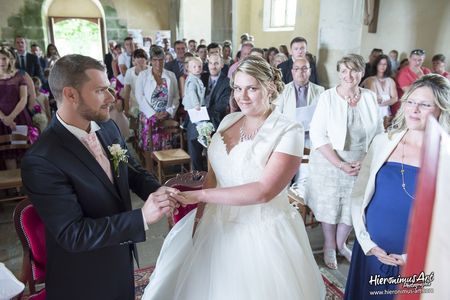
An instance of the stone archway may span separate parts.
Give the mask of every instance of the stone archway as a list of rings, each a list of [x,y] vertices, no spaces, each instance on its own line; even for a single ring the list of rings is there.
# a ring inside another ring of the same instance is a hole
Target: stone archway
[[[80,0],[69,2],[62,0],[44,0],[41,7],[41,16],[45,39],[47,43],[54,42],[54,37],[53,26],[56,21],[62,21],[66,19],[72,19],[76,18],[83,19],[98,23],[100,32],[100,42],[102,50],[102,53],[105,53],[107,42],[106,44],[105,21],[105,12],[103,7],[99,0]]]

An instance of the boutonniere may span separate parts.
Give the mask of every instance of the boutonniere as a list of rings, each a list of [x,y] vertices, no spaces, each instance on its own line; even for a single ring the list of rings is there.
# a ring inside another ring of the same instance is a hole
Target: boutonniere
[[[119,177],[119,165],[121,162],[128,163],[128,158],[127,154],[126,154],[128,150],[122,148],[120,144],[111,144],[113,145],[107,147],[112,157],[111,160],[113,164],[114,171],[117,177]]]
[[[198,133],[198,137],[197,139],[199,143],[203,145],[203,147],[208,148],[211,142],[211,136],[215,129],[212,123],[203,121],[204,122],[200,122],[196,125],[196,129]]]

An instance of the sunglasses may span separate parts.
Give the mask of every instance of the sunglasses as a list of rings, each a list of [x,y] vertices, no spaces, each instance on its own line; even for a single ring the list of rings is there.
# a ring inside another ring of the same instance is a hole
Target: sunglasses
[[[419,55],[421,56],[426,54],[425,50],[420,49],[416,49],[416,50],[411,51],[411,55],[416,54],[414,55]]]

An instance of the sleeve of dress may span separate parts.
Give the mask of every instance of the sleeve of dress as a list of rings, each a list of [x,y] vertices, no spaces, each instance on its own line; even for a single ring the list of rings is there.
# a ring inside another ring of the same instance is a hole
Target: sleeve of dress
[[[25,86],[23,85],[27,86],[27,82],[25,76],[25,74],[23,73],[19,73],[18,76],[19,74],[18,79],[19,77],[18,81],[18,85],[21,86]]]
[[[304,132],[303,128],[300,124],[296,123],[290,123],[286,130],[284,130],[281,136],[279,141],[274,150],[274,152],[279,152],[291,155],[300,157],[303,155],[304,147]]]

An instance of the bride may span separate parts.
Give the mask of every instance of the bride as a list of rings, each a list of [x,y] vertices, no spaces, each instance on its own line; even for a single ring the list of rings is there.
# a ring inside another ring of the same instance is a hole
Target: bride
[[[234,99],[241,111],[227,116],[220,125],[208,150],[209,170],[203,190],[182,193],[186,204],[203,202],[206,206],[192,238],[196,210],[192,211],[173,227],[165,241],[152,276],[143,296],[143,300],[193,299],[197,300],[210,299],[256,300],[267,299],[325,299],[325,290],[321,275],[314,259],[302,220],[297,212],[288,202],[286,188],[299,167],[303,150],[303,131],[300,125],[292,122],[277,112],[271,110],[270,102],[276,98],[284,86],[281,80],[281,73],[260,57],[250,56],[241,62],[231,81]]]

